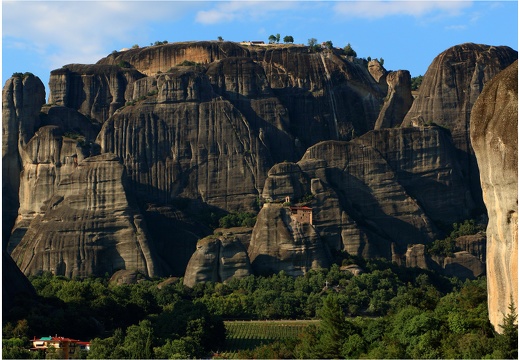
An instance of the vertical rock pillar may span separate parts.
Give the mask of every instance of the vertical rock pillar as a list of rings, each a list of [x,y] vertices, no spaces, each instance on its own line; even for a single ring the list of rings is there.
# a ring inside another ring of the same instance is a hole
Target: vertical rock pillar
[[[518,312],[518,132],[518,60],[487,83],[472,109],[470,130],[471,140],[477,159],[484,201],[487,209],[489,220],[487,231],[487,270],[489,318],[496,330],[501,333],[504,316],[508,314],[508,306],[512,300]]]

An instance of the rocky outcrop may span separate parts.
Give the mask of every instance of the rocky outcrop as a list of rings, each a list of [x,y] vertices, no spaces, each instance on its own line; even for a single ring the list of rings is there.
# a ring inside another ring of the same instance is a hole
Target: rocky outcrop
[[[31,223],[22,240],[13,251],[12,256],[22,271],[27,275],[48,271],[69,277],[102,276],[120,269],[137,270],[148,276],[160,275],[160,264],[154,256],[152,246],[149,242],[145,225],[137,208],[129,200],[125,188],[126,176],[124,168],[117,157],[112,154],[105,154],[84,159],[68,177],[61,180],[53,196],[47,203],[44,215],[36,217]]]
[[[311,224],[307,223],[301,223],[291,218],[288,208],[275,204],[266,203],[259,213],[254,227],[248,252],[254,274],[265,275],[277,273],[283,270],[290,276],[300,276],[312,269],[328,267],[331,263],[329,250]]]
[[[34,134],[40,124],[39,112],[45,101],[45,87],[39,78],[31,74],[26,74],[12,77],[7,80],[2,92],[2,201],[3,247],[5,247],[18,212],[19,202],[18,195],[22,165],[20,151],[29,141]]]
[[[209,281],[216,282],[225,282],[231,279],[239,279],[247,276],[251,274],[251,267],[246,250],[238,238],[233,237],[221,236],[217,237],[211,236],[200,240],[197,244],[197,247],[188,264],[184,278],[184,286],[193,287],[196,283]]]
[[[418,94],[403,122],[403,126],[420,126],[434,123],[450,130],[456,148],[461,150],[460,159],[460,168],[469,182],[473,197],[478,205],[482,208],[482,202],[477,163],[471,146],[469,130],[470,126],[470,114],[474,104],[486,83],[517,59],[518,55],[517,51],[505,46],[494,46],[466,43],[449,48],[435,58],[424,75]]]
[[[505,315],[509,313],[508,306],[512,301],[518,310],[518,136],[518,60],[516,62],[487,83],[475,104],[471,113],[471,140],[477,158],[484,201],[487,209],[489,220],[487,230],[487,257],[488,308],[490,320],[497,331],[501,331],[500,325]]]
[[[388,85],[388,91],[384,102],[375,124],[375,129],[392,128],[400,125],[408,112],[414,100],[411,93],[411,77],[409,72],[405,70],[401,70],[397,71],[391,72],[385,77]]]
[[[50,92],[49,103],[70,108],[78,111],[98,123],[102,123],[110,117],[119,108],[124,106],[126,102],[131,100],[133,82],[145,76],[128,65],[90,65],[70,64],[51,72],[49,83]]]
[[[485,263],[476,256],[466,251],[460,251],[456,252],[451,256],[431,256],[426,250],[426,246],[423,244],[415,244],[410,246],[404,256],[404,260],[407,267],[417,267],[422,269],[433,270],[451,277],[456,277],[462,280],[470,279],[474,279],[485,274]]]
[[[96,64],[115,65],[122,63],[129,63],[140,72],[149,76],[162,72],[167,72],[173,67],[185,63],[208,64],[221,59],[229,57],[242,57],[248,55],[248,51],[240,45],[232,42],[202,41],[198,42],[182,42],[137,48],[119,52],[115,52],[100,60]]]

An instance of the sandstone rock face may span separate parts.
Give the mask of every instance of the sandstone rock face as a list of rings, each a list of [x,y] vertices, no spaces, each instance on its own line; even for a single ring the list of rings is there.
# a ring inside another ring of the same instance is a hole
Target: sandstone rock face
[[[235,43],[230,42],[202,41],[200,42],[189,42],[169,44],[133,49],[112,54],[105,58],[100,60],[97,64],[103,64],[116,65],[122,62],[126,62],[132,64],[138,71],[149,76],[162,72],[166,72],[173,67],[178,65],[186,61],[201,64],[207,64],[228,57],[238,57],[247,56],[247,50]]]
[[[77,167],[78,163],[83,157],[80,146],[72,139],[63,137],[61,129],[56,126],[44,126],[39,129],[35,135],[20,151],[23,169],[20,174],[19,203],[18,215],[9,242],[7,250],[11,252],[21,240],[30,223],[36,216],[41,215],[45,212],[44,203],[52,197],[61,179],[69,175]]]
[[[264,181],[268,163],[260,155],[267,150],[249,126],[246,120],[228,101],[215,99],[208,102],[183,102],[176,106],[149,104],[126,108],[116,114],[105,123],[98,139],[103,152],[113,152],[123,159],[134,189],[143,197],[165,203],[171,202],[175,198],[180,197],[198,200],[228,210],[253,208],[260,187]]]
[[[382,156],[395,173],[398,183],[405,188],[407,193],[419,204],[430,219],[446,226],[469,218],[475,206],[470,190],[467,185],[467,180],[461,171],[457,156],[457,151],[448,132],[438,127],[425,127],[390,129],[378,131],[371,131],[358,139],[364,143],[376,149]]]
[[[312,269],[328,267],[331,261],[329,251],[312,225],[307,223],[300,223],[290,218],[287,208],[275,204],[265,204],[258,215],[248,250],[249,258],[255,274],[263,275],[277,273],[283,270],[290,276],[300,276]]]
[[[198,242],[197,249],[192,256],[188,264],[184,278],[184,286],[193,287],[196,283],[209,281],[216,282],[225,282],[233,278],[238,279],[245,277],[251,274],[251,267],[246,250],[238,238],[222,236],[217,238],[213,237],[204,238]]]
[[[487,231],[487,258],[488,304],[490,320],[497,331],[501,331],[500,325],[504,315],[508,314],[508,306],[512,300],[518,310],[518,157],[518,140],[517,135],[518,123],[518,60],[486,84],[471,113],[471,140],[477,158],[484,201],[488,212],[489,221]]]
[[[452,47],[441,53],[435,58],[425,74],[417,96],[403,122],[403,126],[417,126],[434,123],[447,128],[451,131],[455,147],[461,151],[460,159],[461,169],[470,182],[472,195],[481,208],[482,204],[480,185],[478,181],[478,169],[471,145],[469,132],[470,124],[470,114],[474,104],[486,83],[517,59],[518,52],[508,47],[483,45],[467,43]]]
[[[388,86],[388,92],[381,110],[375,124],[375,129],[392,128],[400,125],[408,112],[414,100],[411,93],[411,77],[409,72],[405,70],[398,70],[400,71],[391,72],[387,75],[386,79]]]
[[[372,60],[368,62],[368,69],[370,74],[379,85],[381,86],[385,93],[387,92],[388,88],[387,78],[388,72],[381,64],[378,60]]]
[[[258,47],[250,50],[252,58],[263,66],[271,88],[286,108],[290,119],[291,134],[306,148],[321,141],[330,139],[349,140],[374,128],[382,99],[386,93],[369,73],[364,63],[347,61],[333,51],[309,54],[307,47],[294,46],[272,48]]]
[[[71,64],[51,72],[49,83],[50,92],[49,103],[67,107],[78,111],[99,123],[103,123],[107,119],[119,108],[125,105],[126,101],[131,99],[132,89],[132,83],[145,76],[134,69],[121,67],[117,65],[87,65]]]
[[[18,195],[22,165],[20,151],[31,138],[39,126],[39,113],[42,106],[45,102],[45,89],[41,80],[33,75],[18,77],[12,77],[7,80],[2,92],[2,200],[3,246],[5,247],[11,230],[18,212],[19,202]]]
[[[47,202],[45,214],[34,219],[31,223],[20,244],[14,249],[12,256],[22,271],[27,275],[50,271],[57,275],[63,275],[68,277],[111,274],[118,269],[137,270],[148,276],[159,274],[159,263],[154,257],[153,251],[148,240],[146,228],[138,209],[129,202],[124,185],[126,178],[124,168],[117,157],[108,153],[84,159],[67,178],[61,180],[53,197]]]

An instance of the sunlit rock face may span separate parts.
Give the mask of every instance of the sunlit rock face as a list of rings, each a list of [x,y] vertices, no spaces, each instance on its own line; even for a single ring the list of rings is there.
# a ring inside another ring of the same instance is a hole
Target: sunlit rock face
[[[483,195],[489,219],[487,231],[487,257],[488,308],[490,320],[497,331],[501,331],[500,325],[504,316],[509,313],[508,306],[513,301],[518,312],[518,139],[517,135],[518,123],[518,60],[486,84],[471,113],[471,140],[478,162]]]

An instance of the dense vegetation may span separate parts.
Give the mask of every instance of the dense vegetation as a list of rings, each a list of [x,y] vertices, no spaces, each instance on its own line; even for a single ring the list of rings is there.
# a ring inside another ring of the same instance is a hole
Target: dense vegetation
[[[329,269],[308,272],[305,276],[294,278],[282,272],[269,277],[250,276],[227,283],[199,283],[192,289],[184,287],[180,278],[167,285],[161,283],[162,279],[144,280],[132,285],[113,285],[105,278],[74,280],[48,274],[30,278],[39,295],[37,302],[24,299],[3,318],[3,356],[15,358],[34,356],[23,349],[22,344],[28,345],[28,338],[53,334],[86,340],[93,339],[88,358],[186,358],[210,356],[218,351],[225,351],[225,330],[223,320],[247,319],[254,320],[277,319],[321,319],[320,323],[310,325],[296,338],[281,339],[236,353],[238,357],[313,358],[329,357],[412,358],[495,358],[516,357],[516,318],[512,309],[503,335],[496,334],[488,321],[485,278],[463,283],[428,271],[400,267],[385,260],[366,260],[343,255],[343,264],[356,263],[366,271],[356,277],[336,264]]]

